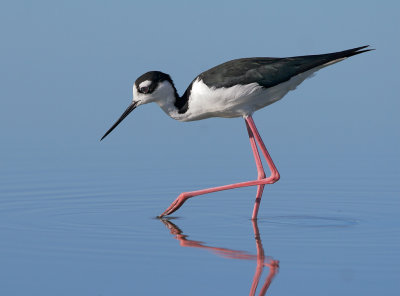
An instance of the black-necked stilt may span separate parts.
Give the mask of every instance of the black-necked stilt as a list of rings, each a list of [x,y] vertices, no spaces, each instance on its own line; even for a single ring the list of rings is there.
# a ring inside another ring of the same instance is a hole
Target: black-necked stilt
[[[162,213],[160,217],[171,214],[181,207],[186,200],[192,197],[208,193],[247,186],[258,186],[252,219],[256,219],[262,194],[265,184],[272,184],[279,180],[280,176],[259,134],[252,118],[252,114],[256,111],[279,100],[290,91],[294,89],[307,78],[320,69],[333,64],[354,55],[369,51],[368,45],[335,53],[284,58],[268,58],[264,57],[239,59],[226,62],[202,73],[193,80],[183,95],[179,96],[172,80],[169,75],[158,71],[147,72],[138,78],[133,85],[133,99],[131,104],[101,139],[105,138],[128,114],[140,105],[155,102],[172,118],[181,121],[191,121],[204,119],[212,117],[243,117],[245,121],[258,172],[257,180],[244,182],[189,192],[181,193],[175,201]],[[257,147],[257,142],[271,171],[271,176],[266,177]]]

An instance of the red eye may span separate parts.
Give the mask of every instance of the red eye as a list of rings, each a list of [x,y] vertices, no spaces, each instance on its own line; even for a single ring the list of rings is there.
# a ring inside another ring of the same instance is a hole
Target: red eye
[[[149,91],[149,87],[147,86],[143,87],[141,87],[140,89],[140,93],[141,92],[145,94],[147,94]]]

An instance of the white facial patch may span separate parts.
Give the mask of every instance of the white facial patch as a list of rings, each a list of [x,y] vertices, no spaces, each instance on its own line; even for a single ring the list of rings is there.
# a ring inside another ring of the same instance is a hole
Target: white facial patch
[[[151,85],[152,81],[148,80],[143,81],[141,84],[140,82],[139,89],[143,87],[149,87]]]

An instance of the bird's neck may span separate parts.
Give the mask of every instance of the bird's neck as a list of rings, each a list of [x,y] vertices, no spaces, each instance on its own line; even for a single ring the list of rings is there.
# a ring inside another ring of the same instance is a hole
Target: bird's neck
[[[188,97],[187,92],[181,97],[179,96],[175,87],[173,84],[168,83],[164,87],[165,91],[162,97],[160,97],[160,100],[156,100],[156,102],[165,113],[172,118],[180,121],[184,121],[186,116]]]

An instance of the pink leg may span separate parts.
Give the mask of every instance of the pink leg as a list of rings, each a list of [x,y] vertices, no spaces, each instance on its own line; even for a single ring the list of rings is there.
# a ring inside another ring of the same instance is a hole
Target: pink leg
[[[280,179],[280,176],[278,171],[272,159],[269,154],[265,145],[262,140],[261,136],[260,136],[253,120],[251,116],[249,116],[245,118],[245,119],[254,135],[255,135],[256,139],[265,158],[271,172],[271,176],[268,179],[270,178],[275,181],[271,183],[274,183]]]
[[[253,132],[251,130],[247,121],[245,121],[248,132],[250,142],[253,152],[256,164],[258,174],[257,177],[258,180],[264,179],[266,176],[258,150],[254,136]],[[259,185],[257,189],[256,199],[255,202],[253,210],[252,219],[256,219],[257,218],[258,210],[260,205],[261,199],[265,185]]]
[[[250,141],[252,147],[256,162],[258,172],[258,176],[263,176],[263,178],[257,180],[244,182],[216,187],[200,190],[189,192],[185,192],[181,193],[178,197],[160,216],[161,217],[169,215],[179,209],[183,204],[186,200],[192,197],[209,193],[231,189],[252,186],[259,186],[257,194],[258,200],[258,204],[256,198],[256,203],[254,208],[253,213],[252,219],[256,219],[259,206],[259,201],[261,197],[262,191],[265,184],[272,184],[278,181],[280,177],[278,172],[262,140],[251,116],[247,116],[249,117],[245,117],[246,124],[248,128],[249,133]],[[266,160],[272,174],[267,178],[265,178],[265,174],[262,167],[261,160],[257,148],[255,144],[254,137],[258,144]]]

